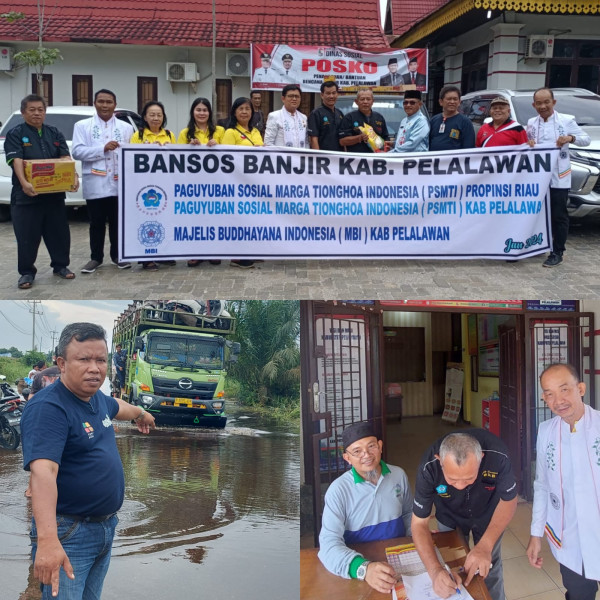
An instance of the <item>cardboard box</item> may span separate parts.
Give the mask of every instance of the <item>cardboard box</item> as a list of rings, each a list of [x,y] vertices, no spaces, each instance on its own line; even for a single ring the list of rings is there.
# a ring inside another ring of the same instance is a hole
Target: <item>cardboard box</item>
[[[75,161],[71,160],[43,159],[37,160],[28,160],[24,161],[25,178],[32,184],[37,193],[50,193],[71,191],[75,183]]]

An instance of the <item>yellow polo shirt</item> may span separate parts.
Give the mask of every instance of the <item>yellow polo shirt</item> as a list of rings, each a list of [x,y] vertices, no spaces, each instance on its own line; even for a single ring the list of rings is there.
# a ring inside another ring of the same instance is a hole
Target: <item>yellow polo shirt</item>
[[[144,130],[143,142],[140,138],[140,132],[136,131],[131,138],[130,143],[138,144],[141,143],[158,143],[162,145],[171,143],[172,144],[176,143],[175,137],[173,133],[162,128],[157,135],[150,130],[146,128]]]
[[[258,129],[254,128],[249,132],[240,128],[236,129],[227,129],[223,137],[222,144],[225,145],[264,146],[262,137]]]
[[[194,137],[199,141],[201,145],[205,145],[209,142],[208,131],[203,131],[196,128],[195,135]],[[218,144],[222,143],[222,139],[224,134],[224,128],[217,125],[212,139]],[[179,134],[177,141],[178,144],[185,144],[189,143],[187,135],[188,133],[188,128],[184,128]]]

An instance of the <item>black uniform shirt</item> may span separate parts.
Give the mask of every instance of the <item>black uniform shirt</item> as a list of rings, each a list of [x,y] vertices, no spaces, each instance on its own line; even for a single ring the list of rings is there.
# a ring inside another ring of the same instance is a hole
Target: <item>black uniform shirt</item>
[[[447,526],[453,528],[458,527],[467,532],[472,529],[476,539],[480,538],[487,528],[499,500],[509,501],[516,497],[517,493],[516,481],[512,469],[506,446],[499,438],[483,429],[471,429],[464,431],[478,440],[484,452],[476,481],[461,491],[446,483],[439,460],[434,456],[438,453],[443,438],[434,443],[425,454],[417,473],[413,512],[418,518],[428,518],[431,512],[435,503],[437,520]]]
[[[358,110],[355,110],[345,115],[340,125],[339,136],[341,138],[355,136],[361,133],[358,127],[368,123],[377,134],[385,140],[389,139],[387,127],[384,117],[379,113],[373,111],[368,117]],[[360,142],[350,146],[346,146],[346,150],[350,152],[361,152],[366,153],[373,152],[368,144],[364,142]]]
[[[6,136],[4,146],[7,163],[12,166],[12,161],[16,158],[25,160],[40,159],[54,159],[70,155],[66,141],[62,133],[56,127],[43,125],[40,131],[24,122],[9,131]],[[65,200],[65,192],[50,193],[31,197],[25,194],[13,167],[11,202],[21,204],[55,200]]]
[[[308,135],[314,137],[318,137],[319,147],[322,150],[339,151],[343,150],[339,143],[339,129],[344,115],[340,110],[334,107],[333,111],[324,105],[312,111],[308,118]]]

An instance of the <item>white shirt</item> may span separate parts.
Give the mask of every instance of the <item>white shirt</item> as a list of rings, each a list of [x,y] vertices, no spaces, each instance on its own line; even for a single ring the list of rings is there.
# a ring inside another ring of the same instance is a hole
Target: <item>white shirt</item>
[[[586,447],[586,440],[583,430],[584,419],[590,418],[590,407],[586,407],[584,417],[575,425],[575,431],[571,433],[569,424],[564,421],[560,423],[561,432],[562,490],[564,506],[563,530],[561,538],[562,546],[559,550],[551,544],[550,547],[557,561],[581,575],[583,563],[586,578],[600,581],[600,561],[598,557],[600,546],[600,499],[594,482],[600,473],[599,466],[590,464],[590,459],[594,459]],[[532,516],[531,535],[539,537],[543,536],[549,507],[547,496],[548,482],[547,478],[546,449],[548,440],[545,434],[548,421],[541,424],[538,433],[536,475]],[[600,431],[595,431],[594,436],[600,434]],[[596,461],[600,460],[596,455]]]
[[[104,121],[96,115],[91,118],[79,121],[74,125],[72,148],[72,155],[74,159],[82,162],[83,197],[87,200],[118,195],[118,151],[112,151],[104,152],[104,148],[107,143],[114,140],[120,144],[129,143],[133,133],[133,127],[113,116],[108,121]]]
[[[277,146],[301,148],[309,148],[308,140],[307,117],[298,111],[292,114],[283,108],[279,110],[271,112],[268,116],[265,132],[264,141],[264,146]],[[286,124],[288,127],[286,131]]]
[[[589,146],[591,138],[580,128],[572,115],[564,114],[554,111],[546,122],[539,115],[528,120],[527,129],[528,139],[533,139],[538,146],[542,144],[556,146],[556,141],[560,136],[569,135],[575,136],[575,146]],[[569,144],[564,144],[560,149],[558,161],[553,169],[550,188],[571,188],[571,170],[569,154]]]

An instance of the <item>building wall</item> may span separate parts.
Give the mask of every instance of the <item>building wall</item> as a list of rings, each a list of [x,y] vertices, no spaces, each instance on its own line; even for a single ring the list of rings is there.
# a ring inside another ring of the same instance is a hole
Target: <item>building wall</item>
[[[553,34],[556,39],[600,40],[599,18],[594,16],[522,14],[505,10],[504,15],[464,34],[441,43],[433,48],[430,53],[430,60],[432,64],[441,58],[445,59],[445,82],[460,85],[462,78],[462,56],[464,52],[489,44],[488,81],[487,88],[527,89],[540,87],[545,84],[547,62],[524,59],[527,36]]]
[[[385,311],[383,317],[383,327],[423,327],[425,331],[425,348],[426,376],[424,382],[401,382],[403,394],[403,416],[423,416],[433,414],[432,359],[432,335],[431,314],[424,312],[397,312]]]
[[[64,59],[46,68],[44,73],[53,75],[53,105],[72,105],[72,75],[93,75],[93,89],[108,88],[116,93],[119,107],[137,110],[137,76],[156,77],[158,84],[158,100],[164,103],[168,118],[168,128],[175,132],[185,127],[189,116],[189,108],[193,99],[200,95],[212,99],[211,48],[197,48],[119,45],[105,44],[47,44],[59,49]],[[4,121],[11,113],[19,108],[20,100],[31,91],[31,68],[23,67],[8,73],[0,71],[0,120]],[[199,76],[195,91],[189,83],[174,83],[172,87],[166,76],[166,62],[196,62]],[[250,77],[233,77],[232,82],[232,98],[249,95]],[[225,65],[227,49],[218,48],[216,58],[216,77],[227,79]],[[12,46],[15,52],[30,48],[31,45],[0,42],[0,46]]]

